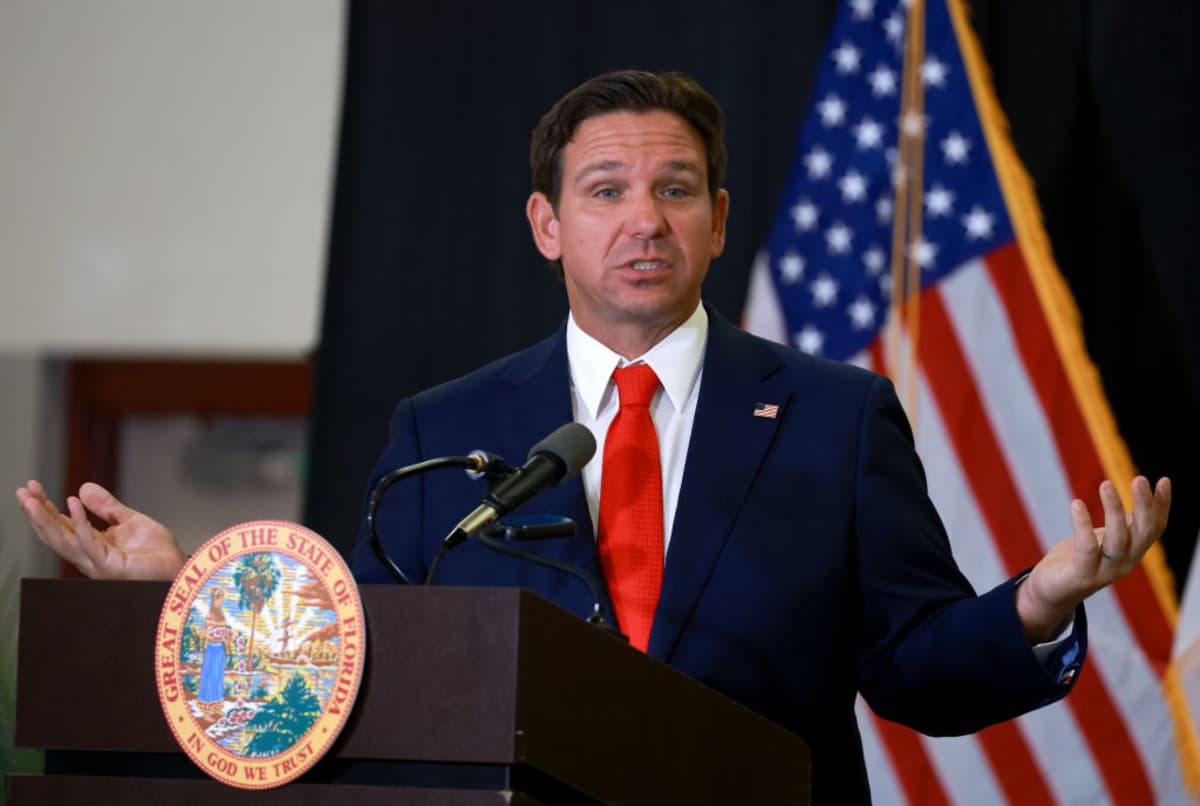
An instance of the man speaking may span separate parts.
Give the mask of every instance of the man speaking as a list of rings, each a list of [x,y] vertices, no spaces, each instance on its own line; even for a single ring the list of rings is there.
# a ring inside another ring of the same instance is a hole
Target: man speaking
[[[946,534],[929,499],[906,419],[888,380],[851,366],[826,362],[745,334],[702,306],[701,285],[712,259],[722,252],[730,197],[721,187],[726,163],[721,109],[706,91],[684,75],[622,71],[591,79],[559,100],[534,129],[531,150],[533,190],[525,209],[538,250],[562,271],[571,315],[546,341],[400,403],[392,419],[392,436],[371,480],[401,465],[484,446],[517,455],[562,423],[574,420],[591,429],[599,449],[580,477],[540,494],[533,507],[576,520],[577,538],[546,543],[542,552],[588,569],[607,584],[606,607],[633,645],[718,689],[810,740],[814,803],[868,802],[869,794],[853,706],[859,690],[878,714],[934,735],[971,732],[1063,697],[1069,691],[1087,648],[1082,600],[1133,569],[1166,525],[1170,482],[1134,480],[1134,511],[1127,516],[1110,481],[1101,486],[1105,526],[1095,529],[1082,501],[1070,504],[1074,530],[1027,573],[977,596],[955,565]],[[60,515],[34,481],[16,494],[41,539],[91,577],[170,577],[183,560],[169,530],[87,484]],[[377,518],[385,550],[410,579],[424,576],[451,526],[478,504],[478,488],[458,477],[431,475],[389,492]],[[582,616],[591,612],[591,598],[577,580],[546,568],[491,554],[472,540],[451,552],[436,570],[437,583],[528,587]],[[391,579],[361,538],[351,563],[363,583]],[[111,524],[102,533],[87,526],[85,506]]]

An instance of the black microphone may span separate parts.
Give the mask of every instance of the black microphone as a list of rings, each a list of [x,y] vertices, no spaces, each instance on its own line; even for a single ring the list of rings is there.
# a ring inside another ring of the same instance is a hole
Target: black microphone
[[[585,426],[572,422],[560,427],[531,448],[527,462],[513,474],[496,485],[477,508],[467,515],[444,540],[447,549],[457,545],[479,530],[525,503],[544,488],[555,485],[579,472],[595,453],[595,439]]]

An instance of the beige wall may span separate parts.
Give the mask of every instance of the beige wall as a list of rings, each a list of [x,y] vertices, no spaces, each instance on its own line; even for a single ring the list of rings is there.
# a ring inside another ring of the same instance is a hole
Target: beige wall
[[[315,345],[323,280],[341,86],[345,0],[5,0],[0,3],[0,405],[0,772],[25,762],[12,749],[12,704],[19,578],[54,574],[57,563],[34,539],[11,495],[16,485],[36,476],[62,501],[62,383],[59,358],[89,355],[251,357],[303,356]]]
[[[58,566],[54,556],[34,538],[15,502],[13,491],[31,476],[54,478],[61,476],[62,402],[61,374],[33,358],[0,354],[0,382],[5,391],[0,396],[0,772],[23,770],[38,762],[38,757],[27,752],[15,752],[13,746],[13,725],[19,592],[21,577],[54,575]]]
[[[5,0],[0,12],[0,350],[88,352],[301,354],[315,344],[340,97],[343,3],[336,0]]]

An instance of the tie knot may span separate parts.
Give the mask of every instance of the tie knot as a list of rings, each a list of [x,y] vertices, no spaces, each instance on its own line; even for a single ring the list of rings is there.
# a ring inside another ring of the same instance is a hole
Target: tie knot
[[[640,407],[648,407],[656,391],[660,385],[659,379],[649,364],[643,363],[616,369],[612,375],[618,389],[621,408],[633,406]]]

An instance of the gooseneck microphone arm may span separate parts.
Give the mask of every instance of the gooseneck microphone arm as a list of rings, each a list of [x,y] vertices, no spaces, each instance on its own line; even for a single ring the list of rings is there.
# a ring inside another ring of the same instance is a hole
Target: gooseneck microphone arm
[[[602,595],[599,585],[592,575],[575,565],[563,562],[528,551],[524,551],[514,546],[481,533],[475,537],[483,545],[496,552],[560,571],[583,581],[588,587],[592,600],[592,612],[585,621],[589,623],[608,628],[603,615]]]
[[[502,516],[518,508],[543,489],[553,486],[578,473],[592,457],[596,449],[595,439],[587,427],[575,422],[570,422],[560,427],[532,447],[525,465],[492,487],[481,503],[455,526],[443,540],[446,551],[458,545]]]
[[[374,486],[368,500],[366,520],[368,542],[379,561],[400,584],[410,584],[408,577],[388,556],[379,539],[377,525],[377,510],[386,491],[395,483],[405,478],[434,469],[446,467],[464,468],[474,477],[488,479],[490,490],[478,507],[461,520],[443,540],[443,548],[429,569],[428,578],[444,554],[502,516],[521,506],[540,491],[578,473],[595,452],[595,441],[590,431],[580,423],[570,422],[557,429],[531,448],[527,462],[520,468],[511,467],[500,457],[479,450],[464,457],[446,457],[419,462],[388,473]]]
[[[385,552],[378,535],[377,513],[383,497],[390,487],[403,479],[435,469],[446,468],[462,468],[475,477],[489,478],[490,474],[509,475],[513,469],[504,463],[502,458],[479,451],[465,456],[455,456],[436,458],[406,466],[390,472],[382,477],[372,490],[368,500],[366,519],[368,542],[379,561],[399,584],[410,584],[410,580]]]

